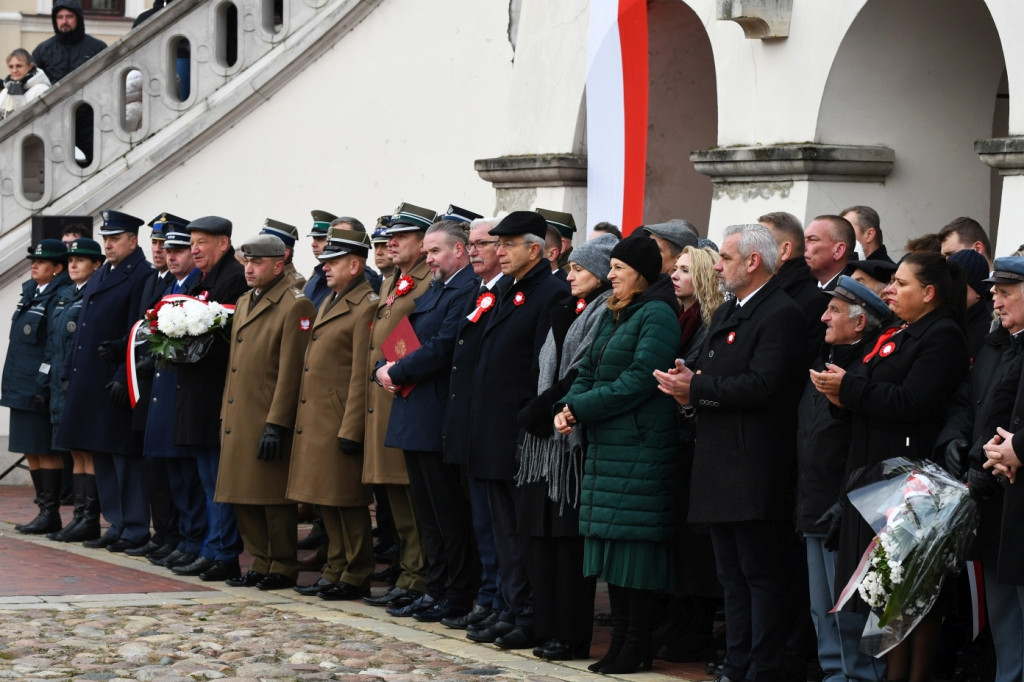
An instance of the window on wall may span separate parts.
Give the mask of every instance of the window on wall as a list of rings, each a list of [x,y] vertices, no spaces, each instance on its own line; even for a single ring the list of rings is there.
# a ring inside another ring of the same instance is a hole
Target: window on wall
[[[125,0],[81,0],[83,13],[87,14],[94,14],[123,17],[125,13]]]

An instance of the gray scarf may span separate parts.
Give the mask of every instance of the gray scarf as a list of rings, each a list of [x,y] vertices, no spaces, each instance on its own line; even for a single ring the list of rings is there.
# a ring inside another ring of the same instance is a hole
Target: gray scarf
[[[526,431],[519,452],[520,467],[516,477],[517,486],[546,480],[548,485],[548,498],[559,503],[559,514],[563,516],[566,505],[577,509],[579,502],[584,460],[582,425],[578,425],[566,436],[556,432],[550,437],[540,438]],[[557,356],[554,336],[550,331],[539,355],[538,396],[577,367],[590,347],[597,329],[597,323],[606,309],[606,302],[613,291],[608,290],[594,298],[576,318],[567,331],[562,346],[561,359]]]

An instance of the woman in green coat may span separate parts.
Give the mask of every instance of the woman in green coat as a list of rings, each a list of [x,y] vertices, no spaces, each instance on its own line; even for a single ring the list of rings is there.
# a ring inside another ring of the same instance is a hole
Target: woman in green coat
[[[591,347],[580,364],[579,375],[557,408],[555,428],[566,435],[577,424],[586,429],[588,443],[579,513],[581,534],[584,538],[584,576],[596,575],[608,583],[613,631],[609,652],[589,669],[603,673],[629,673],[650,667],[653,654],[651,635],[657,593],[672,586],[674,570],[670,548],[678,517],[675,507],[679,472],[679,445],[673,400],[658,391],[653,370],[672,366],[678,350],[680,331],[673,288],[667,276],[661,275],[661,258],[656,242],[645,235],[622,240],[612,251],[609,278],[613,289]]]

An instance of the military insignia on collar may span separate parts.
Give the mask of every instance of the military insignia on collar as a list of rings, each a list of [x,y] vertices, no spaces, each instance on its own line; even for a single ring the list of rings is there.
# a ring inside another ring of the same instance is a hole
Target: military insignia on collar
[[[311,327],[311,321],[309,317],[299,317],[299,326],[302,331],[309,331]]]
[[[519,291],[514,294],[513,301],[514,305],[519,306],[523,305],[525,302],[525,294],[521,291]]]
[[[584,311],[587,306],[587,302],[582,298],[577,300],[575,307],[575,313],[578,315]]]
[[[733,344],[735,340],[736,336],[736,335],[735,331],[731,331],[727,336],[726,340],[727,344]]]

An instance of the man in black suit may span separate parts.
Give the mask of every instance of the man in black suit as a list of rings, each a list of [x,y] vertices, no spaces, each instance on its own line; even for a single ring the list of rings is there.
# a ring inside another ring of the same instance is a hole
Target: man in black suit
[[[217,338],[208,353],[198,363],[178,365],[179,391],[175,405],[175,446],[198,448],[197,466],[206,501],[207,517],[207,533],[202,554],[189,563],[181,563],[171,567],[176,574],[197,576],[206,581],[238,579],[240,572],[237,556],[241,553],[242,543],[231,505],[215,502],[214,498],[220,458],[220,411],[230,347],[226,340]],[[243,267],[235,257],[231,242],[232,222],[217,216],[205,216],[189,223],[192,255],[196,266],[202,273],[202,277],[188,293],[204,301],[214,301],[232,306],[247,289]]]
[[[494,310],[485,314],[488,319],[480,343],[480,352],[473,379],[469,425],[469,476],[486,482],[503,591],[506,605],[498,620],[488,627],[468,631],[467,638],[479,642],[494,643],[503,648],[528,648],[534,646],[533,619],[530,590],[526,573],[526,549],[517,530],[519,491],[514,481],[516,445],[519,429],[517,417],[522,406],[536,394],[536,360],[550,326],[550,313],[554,303],[568,292],[568,285],[554,276],[542,252],[548,223],[539,213],[517,210],[504,218],[489,234],[498,239],[497,250],[503,274],[513,277],[494,302]]]
[[[680,360],[670,372],[656,372],[661,388],[682,404],[696,407],[698,418],[688,521],[709,524],[719,577],[724,589],[727,647],[721,682],[745,680],[759,681],[780,679],[790,624],[788,592],[791,588],[786,568],[790,561],[794,486],[796,401],[804,371],[805,319],[802,312],[773,277],[778,249],[769,229],[760,224],[728,227],[716,267],[721,282],[736,299],[721,306],[713,317],[696,369],[684,366]]]

